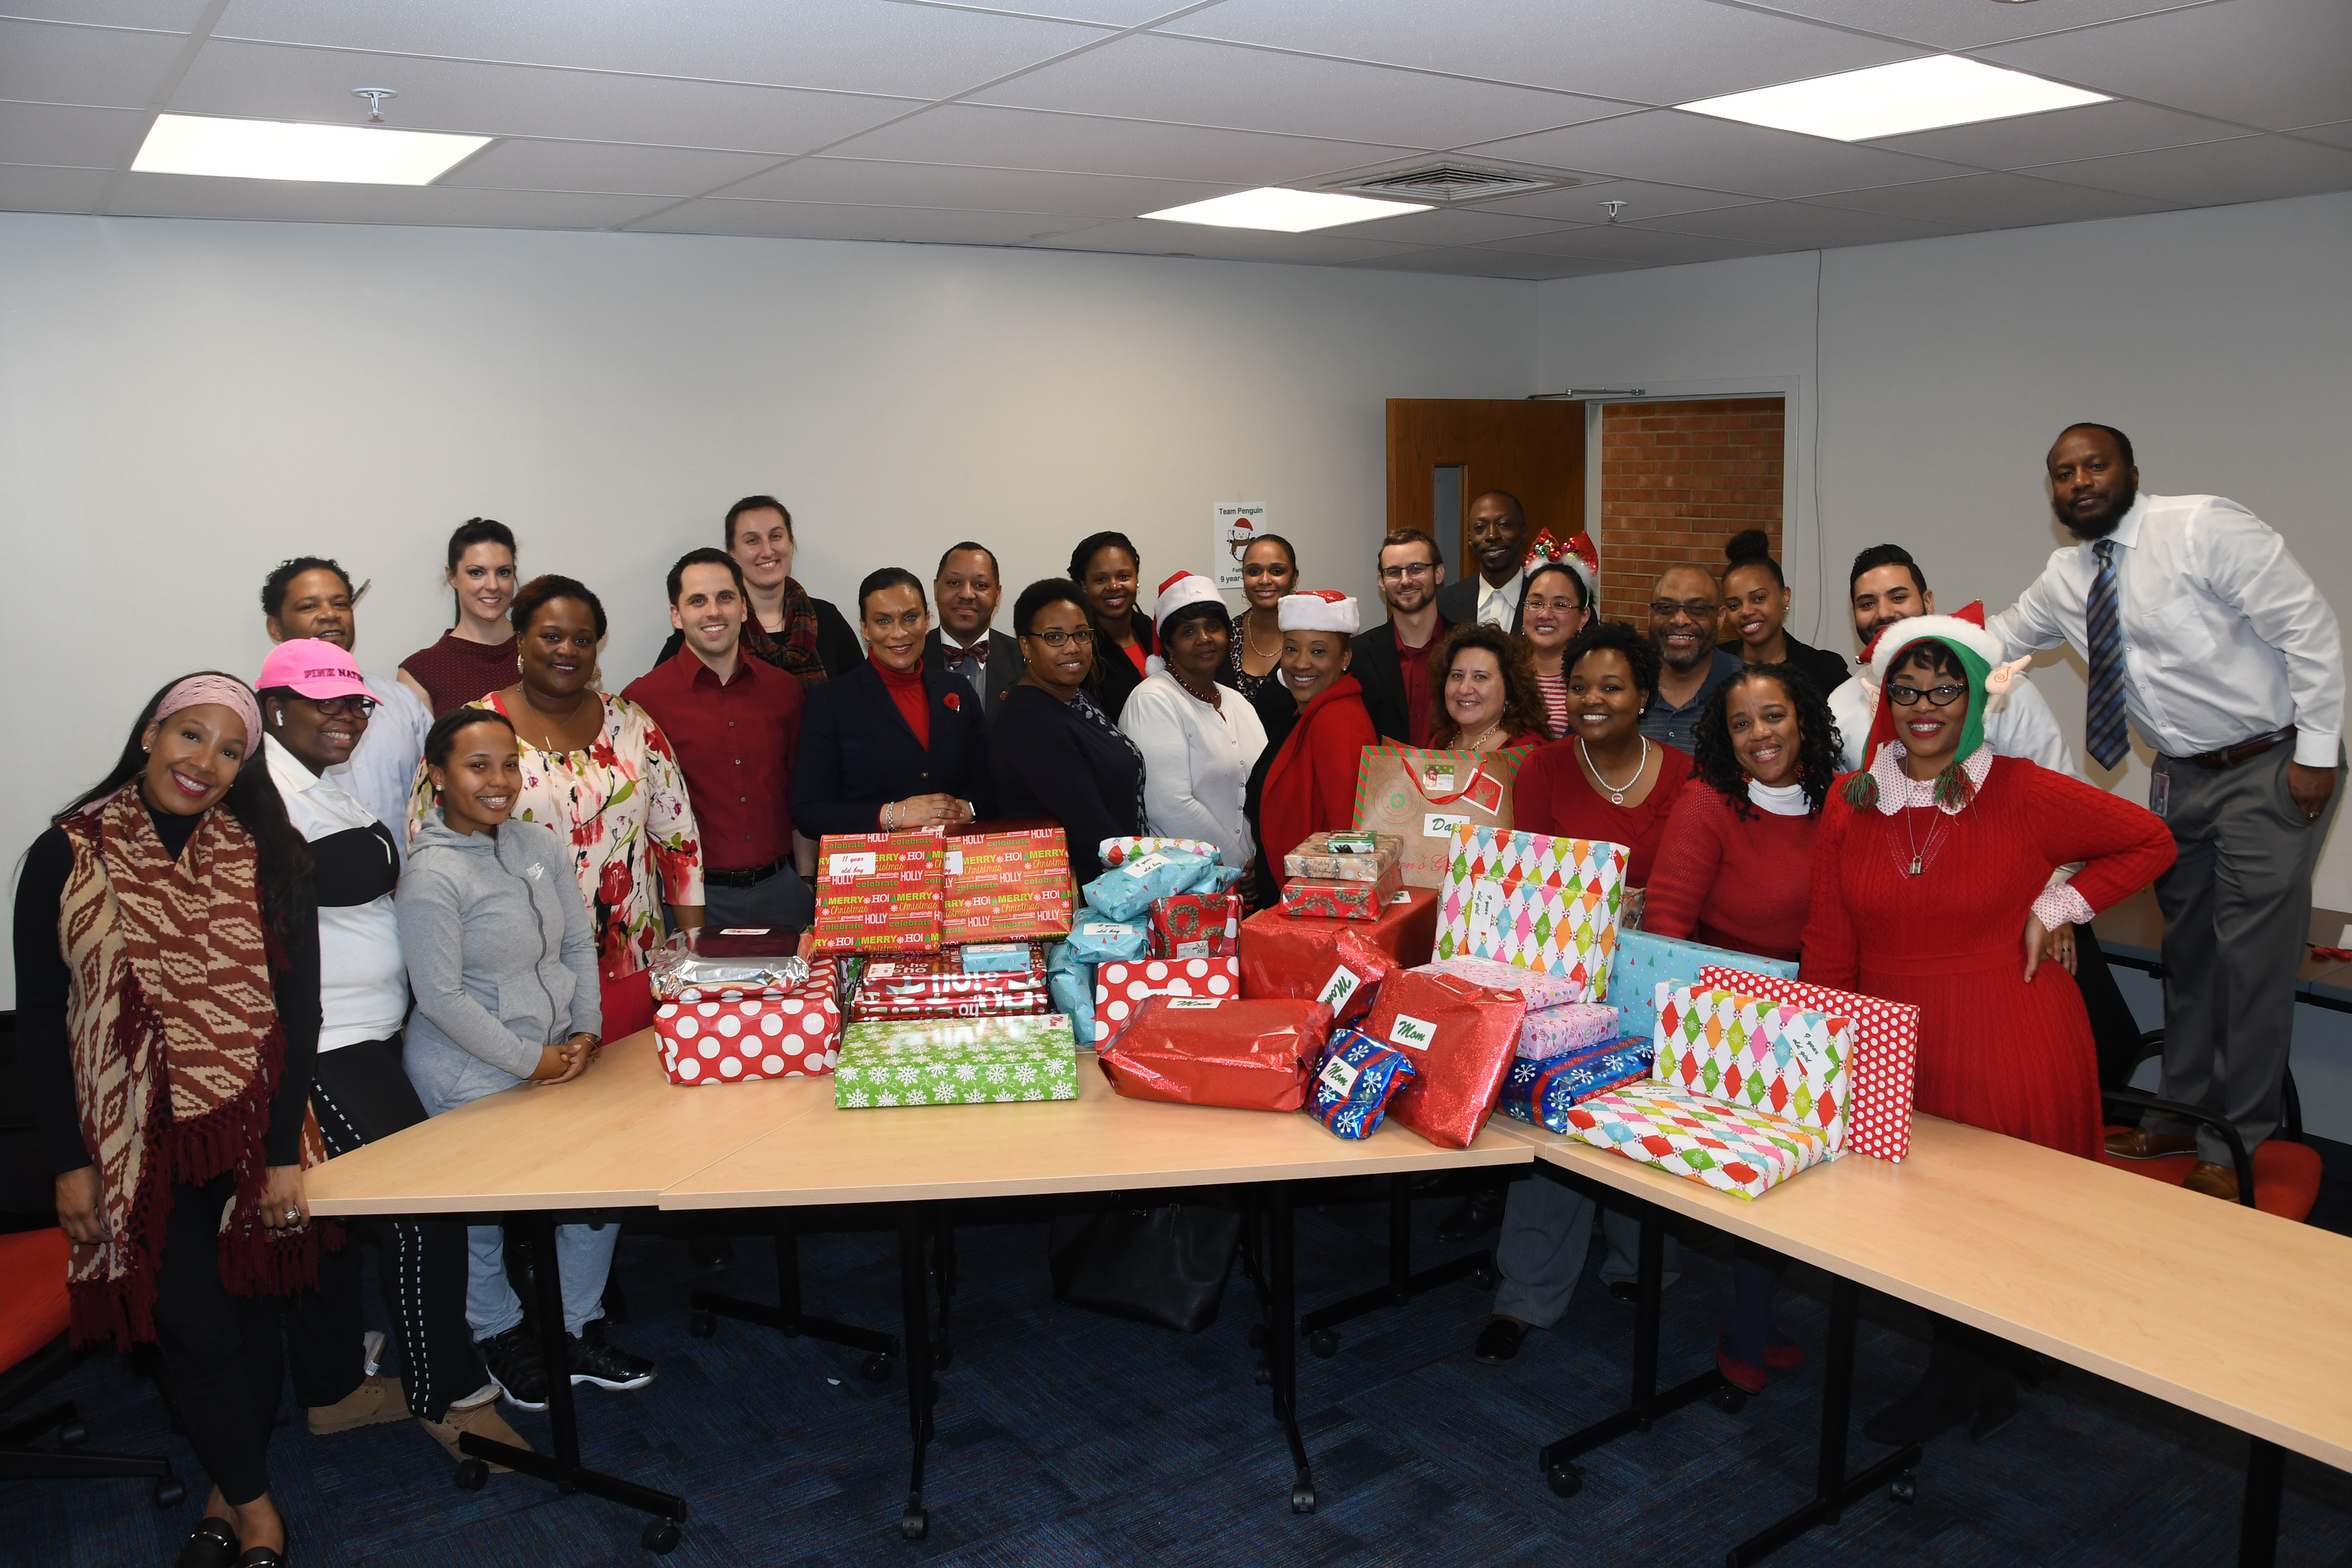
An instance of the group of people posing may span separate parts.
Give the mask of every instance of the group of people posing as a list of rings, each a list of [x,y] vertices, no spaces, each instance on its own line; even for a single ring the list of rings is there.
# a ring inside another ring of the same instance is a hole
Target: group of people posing
[[[893,566],[860,582],[852,620],[795,581],[791,513],[763,495],[728,510],[721,546],[688,551],[667,578],[672,637],[651,670],[611,694],[598,665],[609,624],[599,595],[569,576],[521,577],[513,534],[477,517],[448,541],[456,623],[383,680],[360,671],[352,580],[334,560],[299,556],[268,574],[259,605],[275,647],[252,683],[211,671],[171,682],[139,714],[119,761],[32,845],[16,896],[19,1059],[69,1234],[75,1320],[84,1337],[158,1343],[171,1396],[215,1486],[184,1563],[272,1564],[285,1547],[263,1455],[288,1355],[313,1433],[414,1416],[451,1451],[465,1430],[523,1447],[496,1406],[543,1407],[551,1377],[625,1390],[655,1372],[602,1332],[616,1221],[558,1227],[567,1365],[547,1366],[509,1282],[499,1228],[423,1217],[385,1223],[380,1270],[404,1379],[383,1377],[364,1354],[356,1248],[322,1249],[301,1191],[304,1166],[521,1082],[561,1086],[591,1070],[601,1045],[650,1023],[649,962],[676,929],[808,924],[816,836],[1027,817],[1058,820],[1083,882],[1103,839],[1142,832],[1208,841],[1274,900],[1286,852],[1315,831],[1350,824],[1361,750],[1382,740],[1494,758],[1522,830],[1622,843],[1643,929],[1802,964],[1804,978],[1919,1005],[1918,1107],[2091,1157],[2100,1151],[2099,1053],[2077,973],[2101,979],[2090,917],[2157,877],[2168,922],[2166,1094],[2221,1111],[2252,1145],[2273,1130],[2311,875],[2340,777],[2341,655],[2334,617],[2271,529],[2227,500],[2143,496],[2121,433],[2086,424],[2063,432],[2046,462],[2059,519],[2079,538],[2007,614],[1943,616],[1910,554],[1886,544],[1856,559],[1849,587],[1861,668],[1787,632],[1790,589],[1759,533],[1655,580],[1643,629],[1598,617],[1599,559],[1586,538],[1554,548],[1504,492],[1475,498],[1465,532],[1477,571],[1454,583],[1429,534],[1392,530],[1376,551],[1384,623],[1363,628],[1354,598],[1306,586],[1296,550],[1270,534],[1244,551],[1241,612],[1197,572],[1147,582],[1138,548],[1115,531],[1080,540],[1064,575],[1028,584],[999,629],[1004,585],[989,548],[959,543],[923,579]],[[1497,1363],[1564,1312],[1594,1216],[1565,1188],[1531,1182],[1465,1205],[1455,1235],[1502,1225],[1496,1308],[1476,1354]],[[2158,754],[2158,815],[2088,784],[2018,664],[2064,640],[2090,664],[2094,758],[2118,762],[2126,716]],[[2014,1402],[1985,1345],[1945,1324],[1927,1378],[1873,1434],[1926,1433]],[[1776,1259],[1746,1254],[1722,1360],[1749,1387],[1797,1357],[1769,1321]],[[2153,1122],[2110,1151],[2145,1158],[2197,1148],[2199,1189],[2226,1195],[2235,1181],[2213,1136]]]

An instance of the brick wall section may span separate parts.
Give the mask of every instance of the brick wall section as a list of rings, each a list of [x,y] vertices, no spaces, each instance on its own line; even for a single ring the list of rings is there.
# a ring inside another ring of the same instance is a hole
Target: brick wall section
[[[1608,404],[1602,419],[1601,517],[1594,532],[1603,560],[1601,607],[1606,617],[1646,625],[1646,606],[1655,576],[1670,565],[1696,561],[1720,576],[1723,542],[1744,528],[1762,528],[1772,539],[1775,558],[1780,558],[1786,411],[1780,398]]]

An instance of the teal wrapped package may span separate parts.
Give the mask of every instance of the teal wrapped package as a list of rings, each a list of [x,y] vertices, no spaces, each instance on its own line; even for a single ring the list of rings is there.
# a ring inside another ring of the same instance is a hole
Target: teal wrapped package
[[[1098,916],[1118,922],[1143,915],[1156,899],[1206,888],[1219,863],[1215,858],[1183,850],[1159,849],[1109,869],[1082,889],[1087,907]]]
[[[1082,907],[1074,918],[1066,945],[1073,959],[1091,966],[1104,961],[1140,959],[1147,956],[1150,932],[1148,923],[1125,921],[1105,916],[1100,911]]]
[[[1091,1038],[1093,1017],[1096,966],[1072,955],[1067,942],[1056,942],[1048,946],[1046,966],[1049,993],[1055,1012],[1068,1017],[1085,1038]]]
[[[1650,1040],[1655,1031],[1660,986],[1704,988],[1700,972],[1710,965],[1793,979],[1800,970],[1797,961],[1770,959],[1691,942],[1663,937],[1637,931],[1620,931],[1608,966],[1606,996],[1609,1004],[1620,1009],[1619,1034],[1635,1040]]]

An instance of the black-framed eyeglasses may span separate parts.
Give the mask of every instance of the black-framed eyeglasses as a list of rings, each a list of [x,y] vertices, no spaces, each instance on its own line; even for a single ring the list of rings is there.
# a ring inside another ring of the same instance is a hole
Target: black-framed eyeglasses
[[[343,695],[321,699],[310,699],[321,715],[336,716],[357,716],[363,719],[371,717],[380,705],[374,698],[354,695]]]
[[[1890,702],[1902,706],[1915,706],[1924,695],[1931,706],[1939,708],[1948,706],[1967,694],[1969,688],[1964,685],[1945,684],[1924,689],[1906,685],[1890,684],[1885,689]]]
[[[1383,566],[1379,569],[1381,579],[1390,581],[1400,581],[1425,577],[1433,570],[1433,563],[1423,561],[1397,566]]]
[[[1027,633],[1052,649],[1058,650],[1068,644],[1090,645],[1096,634],[1091,627],[1082,627],[1073,631],[1053,629]]]
[[[1651,616],[1661,621],[1669,621],[1684,616],[1701,622],[1720,614],[1720,606],[1714,601],[1677,601],[1653,600],[1648,606]]]

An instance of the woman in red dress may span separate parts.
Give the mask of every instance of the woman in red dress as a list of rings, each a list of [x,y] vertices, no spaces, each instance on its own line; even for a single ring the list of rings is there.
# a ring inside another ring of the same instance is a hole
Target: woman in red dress
[[[1563,655],[1570,695],[1570,736],[1535,752],[1517,778],[1513,791],[1515,826],[1523,831],[1624,844],[1630,852],[1625,880],[1629,888],[1646,887],[1656,847],[1692,765],[1686,753],[1640,734],[1640,718],[1657,685],[1661,660],[1652,641],[1627,624],[1595,621],[1588,624]]]
[[[2176,852],[2165,825],[2147,810],[2019,758],[1996,757],[1983,740],[1983,718],[2012,676],[1973,605],[1957,616],[1917,616],[1888,627],[1871,653],[1881,694],[1866,770],[1848,776],[1822,816],[1801,974],[1808,981],[1916,1005],[1920,1010],[1916,1108],[2095,1160],[2103,1145],[2095,1045],[2081,995],[2068,968],[2042,961],[2049,934],[2090,918],[2168,870]],[[1989,1436],[2015,1412],[2014,1379],[1985,1360],[1989,1337],[1940,1319],[1927,1373],[1919,1386],[1864,1427],[1874,1442],[1911,1443],[1975,1414],[1972,1436]],[[2084,862],[2072,881],[2051,885],[2053,869]]]
[[[1278,667],[1282,684],[1300,708],[1299,716],[1265,774],[1255,830],[1265,866],[1276,887],[1286,880],[1281,869],[1286,856],[1313,831],[1351,826],[1357,775],[1362,748],[1380,740],[1361,699],[1361,686],[1347,671],[1359,619],[1357,601],[1332,591],[1312,591],[1286,595],[1278,608],[1285,649]]]

